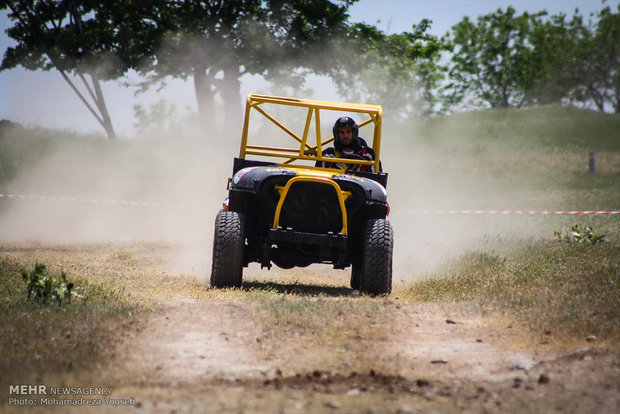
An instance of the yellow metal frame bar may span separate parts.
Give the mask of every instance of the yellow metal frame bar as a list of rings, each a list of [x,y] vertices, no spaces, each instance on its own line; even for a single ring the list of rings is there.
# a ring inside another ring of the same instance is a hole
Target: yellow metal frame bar
[[[273,224],[273,229],[278,229],[282,207],[290,189],[293,184],[299,182],[313,182],[327,184],[332,186],[336,192],[342,215],[342,221],[343,225],[341,231],[342,235],[347,236],[348,232],[348,226],[346,210],[344,202],[352,193],[348,191],[342,191],[339,185],[334,181],[328,178],[321,177],[299,176],[295,176],[288,181],[285,186],[276,186],[276,187],[280,193],[280,198],[276,207]]]
[[[340,163],[366,165],[373,165],[375,171],[379,171],[382,116],[382,107],[378,105],[359,104],[273,96],[254,94],[248,94],[247,98],[244,123],[239,157],[244,159],[248,155],[252,155],[282,158],[281,164],[290,164],[297,160],[322,161],[334,163]],[[374,124],[374,131],[372,137],[372,147],[375,152],[375,161],[345,159],[343,158],[326,158],[322,156],[322,149],[335,139],[332,137],[322,140],[320,129],[320,114],[321,110],[334,111],[344,111],[365,114],[370,117],[359,124],[360,128],[370,124]],[[299,144],[298,148],[288,148],[253,145],[248,145],[248,135],[250,118],[252,109],[262,115],[289,135]],[[260,106],[266,104],[274,104],[306,108],[308,109],[302,137],[296,134],[289,128]],[[313,118],[315,122],[315,145],[308,142]]]

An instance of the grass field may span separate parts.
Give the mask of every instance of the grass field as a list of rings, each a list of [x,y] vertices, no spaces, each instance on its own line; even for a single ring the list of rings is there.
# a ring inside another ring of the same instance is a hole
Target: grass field
[[[0,370],[3,374],[3,381],[17,380],[34,381],[56,375],[76,372],[96,370],[103,359],[110,356],[113,352],[109,345],[120,325],[133,324],[134,315],[141,307],[122,291],[121,287],[115,286],[108,281],[90,282],[85,277],[71,277],[70,282],[74,283],[81,297],[62,305],[53,301],[48,304],[39,303],[28,298],[26,285],[21,276],[22,271],[32,271],[34,267],[33,263],[13,261],[4,257],[0,259],[0,323],[2,327],[2,335],[0,339],[0,347],[3,351],[0,360]],[[60,277],[60,272],[48,271],[49,274]]]
[[[617,352],[620,344],[620,215],[599,216],[457,217],[410,215],[409,209],[620,210],[620,116],[568,108],[548,107],[528,110],[468,112],[425,121],[385,124],[383,162],[390,174],[389,191],[396,234],[395,290],[391,297],[410,304],[466,304],[482,314],[506,317],[523,329],[532,344],[544,342],[560,348],[587,342]],[[234,151],[220,155],[221,165],[197,166],[207,151],[193,140],[175,136],[175,140],[106,142],[103,138],[35,128],[0,130],[0,192],[64,191],[65,195],[87,194],[94,198],[167,199],[208,203],[213,206],[181,216],[174,211],[137,210],[112,216],[100,209],[83,216],[79,206],[55,206],[62,212],[32,209],[39,219],[24,217],[28,201],[0,200],[0,225],[12,231],[4,234],[0,260],[0,371],[19,372],[20,379],[29,380],[93,370],[112,353],[119,334],[159,307],[157,297],[181,295],[207,301],[238,301],[257,305],[251,316],[255,324],[278,335],[297,338],[332,349],[360,350],[367,342],[352,341],[367,334],[361,331],[365,318],[387,319],[392,299],[352,296],[346,285],[346,276],[335,285],[318,276],[307,281],[284,280],[273,286],[248,282],[243,290],[219,292],[205,289],[209,251],[200,247],[201,259],[182,272],[141,271],[136,276],[129,271],[137,266],[132,252],[109,248],[100,264],[66,258],[56,263],[53,255],[45,263],[53,273],[67,270],[84,297],[62,306],[45,306],[28,300],[21,272],[34,266],[35,257],[17,257],[10,237],[19,238],[20,229],[35,246],[39,229],[48,240],[91,241],[88,232],[95,228],[77,224],[97,221],[110,232],[95,233],[114,242],[124,228],[129,238],[165,240],[171,235],[188,245],[211,237],[212,214],[219,206]],[[606,236],[603,242],[578,241],[570,232],[574,224],[590,227],[594,236]],[[57,234],[42,231],[49,218],[60,217]],[[380,342],[386,334],[382,327],[364,340]],[[596,173],[588,172],[589,152],[596,153]],[[356,314],[360,319],[344,325],[339,319],[342,314]],[[180,220],[196,214],[206,217],[187,222]]]
[[[552,210],[618,210],[620,205],[620,117],[570,108],[547,107],[527,110],[470,112],[427,121],[411,126],[413,138],[409,146],[413,154],[421,146],[424,156],[415,159],[434,186],[429,192],[431,201],[425,208],[445,200],[460,203],[463,209]],[[406,287],[408,298],[413,301],[473,301],[483,309],[518,316],[537,336],[552,331],[564,341],[594,335],[606,339],[610,345],[619,343],[620,299],[620,215],[579,216],[540,216],[476,219],[476,226],[487,226],[470,249],[447,258],[420,281]],[[594,234],[605,235],[606,243],[595,244],[558,241],[555,232],[568,234],[575,223],[592,228]],[[455,239],[459,238],[441,223],[434,223],[444,238]],[[589,152],[596,153],[596,173],[589,172]],[[458,219],[448,219],[455,227]]]

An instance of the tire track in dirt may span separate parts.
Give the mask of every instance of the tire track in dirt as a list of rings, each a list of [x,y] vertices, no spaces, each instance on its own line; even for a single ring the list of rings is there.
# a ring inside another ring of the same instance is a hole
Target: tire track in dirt
[[[316,380],[342,381],[347,375],[367,376],[368,372],[357,372],[355,360],[360,358],[355,351],[341,355],[337,367],[330,363],[324,364],[321,355],[326,349],[321,347],[305,352],[297,352],[299,339],[268,335],[253,318],[255,304],[244,302],[208,302],[192,299],[177,299],[166,310],[149,320],[146,327],[131,343],[132,352],[126,367],[144,381],[164,385],[193,382],[208,385],[219,381],[244,382],[256,380],[290,382],[301,388],[313,387]],[[391,314],[386,332],[390,333],[376,343],[369,343],[366,361],[372,361],[371,371],[381,372],[396,381],[451,384],[475,381],[488,383],[501,382],[515,376],[509,367],[514,366],[524,369],[535,365],[531,354],[507,350],[494,343],[499,334],[478,320],[469,319],[453,322],[454,313],[439,305],[396,305],[392,302],[383,302]],[[258,345],[257,341],[272,336],[268,344]],[[343,366],[350,366],[350,371],[343,371]],[[462,318],[472,317],[460,312]],[[383,321],[375,321],[376,325],[382,325]],[[281,369],[287,373],[282,377]]]
[[[612,357],[597,358],[592,350],[582,349],[572,359],[553,351],[529,350],[523,347],[523,335],[503,321],[484,317],[462,306],[442,304],[406,304],[393,299],[381,302],[389,316],[385,329],[387,336],[364,344],[366,361],[373,361],[369,371],[359,371],[355,364],[357,350],[337,357],[349,364],[325,365],[317,369],[317,356],[327,349],[319,347],[309,352],[299,352],[299,338],[285,338],[280,335],[267,335],[255,318],[255,302],[209,301],[188,299],[172,305],[149,321],[148,325],[132,342],[134,351],[129,360],[128,371],[142,379],[126,383],[125,393],[133,392],[140,396],[143,407],[189,412],[198,407],[207,412],[400,412],[404,413],[424,409],[440,412],[470,411],[477,412],[520,412],[524,410],[546,411],[559,409],[570,412],[593,412],[614,413],[620,404],[620,385],[613,386],[614,378],[620,378],[620,364]],[[257,338],[267,338],[268,344],[257,344]],[[585,386],[579,381],[588,377],[592,381]],[[617,368],[601,370],[605,365]],[[600,377],[591,377],[598,369]],[[386,321],[374,320],[377,326]]]

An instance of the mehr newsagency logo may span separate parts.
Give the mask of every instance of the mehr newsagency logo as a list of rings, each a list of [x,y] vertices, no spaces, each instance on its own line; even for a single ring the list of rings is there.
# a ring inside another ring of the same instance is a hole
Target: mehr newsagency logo
[[[85,387],[52,387],[41,384],[20,384],[16,385],[9,385],[9,395],[8,406],[101,406],[105,405],[110,406],[135,406],[136,402],[134,397],[126,398],[111,398],[112,387],[89,386]]]

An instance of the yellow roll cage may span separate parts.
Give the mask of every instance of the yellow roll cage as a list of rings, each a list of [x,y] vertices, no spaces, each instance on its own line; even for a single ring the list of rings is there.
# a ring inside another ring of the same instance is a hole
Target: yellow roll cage
[[[252,155],[281,158],[280,166],[287,166],[297,160],[320,161],[349,164],[372,165],[375,171],[379,171],[382,112],[381,105],[373,105],[315,100],[254,94],[248,94],[247,97],[244,122],[239,157],[245,159],[247,155]],[[375,161],[328,157],[322,157],[323,148],[333,141],[334,137],[323,140],[321,136],[320,110],[339,111],[366,114],[369,118],[359,123],[360,128],[371,124],[375,127],[372,136],[372,147],[375,152]],[[248,134],[250,117],[253,110],[262,115],[289,135],[300,145],[296,148],[254,145],[248,145]],[[307,108],[307,114],[302,137],[296,134],[282,122],[277,119],[265,110],[264,104],[273,104]],[[313,117],[315,126],[315,139],[313,143],[309,138]],[[304,166],[304,168],[318,168],[311,166]]]

